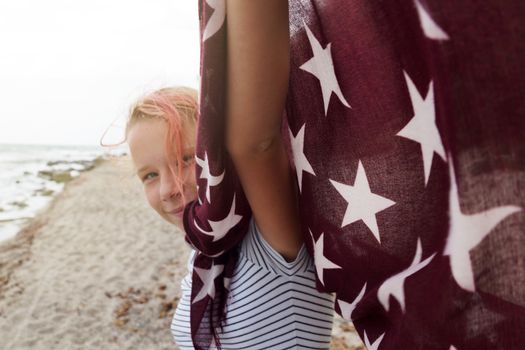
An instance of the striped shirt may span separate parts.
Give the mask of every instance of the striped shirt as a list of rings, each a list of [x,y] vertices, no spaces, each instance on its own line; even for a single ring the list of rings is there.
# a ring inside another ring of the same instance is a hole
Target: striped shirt
[[[240,255],[231,281],[229,295],[226,307],[226,316],[220,336],[221,348],[225,350],[256,349],[329,349],[331,335],[333,312],[333,296],[318,292],[315,287],[315,273],[312,259],[303,246],[294,262],[288,262],[264,240],[252,218],[249,230],[240,247]],[[180,349],[193,349],[190,330],[190,313],[191,273],[183,279],[181,286],[182,295],[171,324],[171,330],[175,341]],[[194,251],[187,266],[191,272]]]

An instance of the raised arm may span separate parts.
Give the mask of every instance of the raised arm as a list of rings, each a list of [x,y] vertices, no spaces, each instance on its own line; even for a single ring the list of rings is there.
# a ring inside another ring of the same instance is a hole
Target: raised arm
[[[295,258],[302,243],[299,224],[295,190],[291,171],[281,136],[281,124],[288,86],[289,72],[289,51],[288,2],[284,0],[227,0],[228,57],[227,62],[227,146],[241,180],[245,192],[261,232],[270,245],[289,260]]]

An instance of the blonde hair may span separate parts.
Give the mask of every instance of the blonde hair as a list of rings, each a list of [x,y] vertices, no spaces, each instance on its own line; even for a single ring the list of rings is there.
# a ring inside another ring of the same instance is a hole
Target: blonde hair
[[[186,199],[184,198],[182,166],[177,165],[184,165],[184,148],[189,144],[195,147],[195,135],[187,135],[191,132],[195,133],[198,117],[197,91],[191,88],[185,87],[168,87],[147,94],[141,98],[131,107],[125,130],[126,140],[130,129],[139,121],[160,118],[166,122],[167,131],[165,143],[166,154],[169,168],[175,184],[176,188],[182,196],[183,203],[186,204]]]

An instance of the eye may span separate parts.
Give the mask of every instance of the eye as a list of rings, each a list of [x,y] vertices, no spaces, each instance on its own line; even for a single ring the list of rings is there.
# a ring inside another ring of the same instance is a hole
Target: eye
[[[150,172],[146,174],[142,177],[142,181],[144,182],[156,177],[157,176],[159,175],[155,172]]]
[[[186,167],[190,165],[195,160],[193,155],[186,155],[184,156],[183,157],[183,166]]]

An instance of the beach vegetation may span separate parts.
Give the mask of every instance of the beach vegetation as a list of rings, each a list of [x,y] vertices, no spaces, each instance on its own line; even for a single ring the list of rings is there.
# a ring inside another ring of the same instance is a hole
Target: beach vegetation
[[[91,169],[88,170],[90,170],[97,166],[98,166],[104,161],[104,157],[103,156],[99,156],[93,160]]]
[[[54,193],[54,191],[50,189],[44,188],[43,188],[36,190],[34,193],[34,195],[45,196],[45,197],[52,196]]]
[[[46,164],[49,166],[55,166],[63,164],[77,164],[82,166],[81,170],[78,168],[60,169],[42,170],[38,172],[38,176],[41,178],[59,183],[66,183],[70,181],[77,176],[79,172],[84,172],[89,171],[93,169],[104,161],[104,156],[100,156],[90,161],[83,160],[70,162],[71,161],[50,161]],[[42,195],[51,195],[51,193],[47,194]]]
[[[20,209],[26,208],[28,205],[28,204],[22,201],[14,201],[8,204],[10,204],[11,205],[19,208]]]
[[[73,178],[71,175],[69,170],[65,171],[57,171],[43,170],[38,172],[38,176],[58,183],[64,183],[68,182]]]

